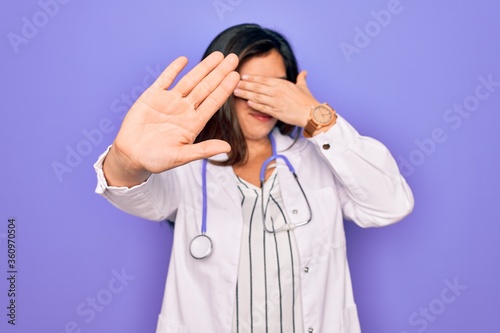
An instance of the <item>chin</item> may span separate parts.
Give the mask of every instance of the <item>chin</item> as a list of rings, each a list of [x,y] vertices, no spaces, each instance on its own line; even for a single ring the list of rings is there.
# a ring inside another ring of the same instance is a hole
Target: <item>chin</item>
[[[254,140],[258,141],[259,140],[266,139],[272,131],[274,129],[274,125],[273,127],[265,129],[263,129],[259,131],[255,131],[255,130],[250,133],[246,133],[244,137],[248,140]]]

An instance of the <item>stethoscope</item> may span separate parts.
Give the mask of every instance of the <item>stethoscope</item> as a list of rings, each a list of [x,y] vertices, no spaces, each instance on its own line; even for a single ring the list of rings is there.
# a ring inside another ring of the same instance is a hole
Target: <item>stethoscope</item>
[[[272,155],[262,163],[260,174],[262,219],[265,231],[269,233],[275,233],[286,230],[292,230],[298,227],[308,224],[312,218],[312,211],[307,197],[299,181],[294,168],[286,156],[276,153],[276,144],[273,136],[269,133],[269,138],[271,142],[272,151]],[[294,177],[306,202],[309,211],[309,215],[308,219],[297,223],[286,223],[279,228],[275,229],[273,224],[272,230],[268,228],[265,223],[266,217],[266,212],[264,208],[264,191],[265,173],[269,164],[273,161],[278,159],[283,160]],[[203,259],[209,257],[213,250],[213,243],[210,237],[206,234],[207,228],[207,179],[206,181],[208,159],[202,159],[202,214],[201,233],[191,240],[189,250],[192,257],[196,259]]]

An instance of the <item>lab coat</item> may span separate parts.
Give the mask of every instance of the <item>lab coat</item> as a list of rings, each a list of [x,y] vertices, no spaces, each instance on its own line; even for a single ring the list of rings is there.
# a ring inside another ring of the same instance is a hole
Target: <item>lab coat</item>
[[[413,195],[386,147],[374,139],[362,136],[340,115],[336,124],[326,132],[309,139],[302,138],[293,145],[290,138],[273,130],[278,152],[288,157],[297,174],[311,206],[312,218],[310,223],[294,230],[300,257],[300,278],[304,328],[298,332],[351,333],[360,332],[357,310],[353,297],[350,274],[348,268],[343,218],[353,221],[361,227],[378,227],[397,222],[413,210]],[[240,244],[243,224],[240,197],[233,168],[208,164],[207,173],[208,195],[208,212],[207,233],[213,241],[213,252],[207,259],[194,260],[189,253],[189,242],[200,233],[202,217],[201,161],[196,161],[159,174],[153,174],[145,183],[129,188],[108,187],[101,169],[104,153],[95,164],[98,180],[96,191],[120,209],[143,218],[159,221],[167,219],[175,221],[174,238],[163,303],[157,326],[157,333],[231,332],[235,304]],[[288,220],[297,223],[306,220],[310,212],[297,184],[282,160],[277,160],[278,177]],[[264,314],[257,311],[254,315],[254,326],[262,324]],[[224,154],[215,158],[225,158]]]

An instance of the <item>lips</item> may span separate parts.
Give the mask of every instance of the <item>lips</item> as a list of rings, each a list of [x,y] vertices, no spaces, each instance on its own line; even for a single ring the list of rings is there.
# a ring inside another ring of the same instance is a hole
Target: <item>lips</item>
[[[274,118],[266,114],[259,112],[253,112],[249,114],[251,115],[251,116],[261,121],[268,121],[273,119]]]

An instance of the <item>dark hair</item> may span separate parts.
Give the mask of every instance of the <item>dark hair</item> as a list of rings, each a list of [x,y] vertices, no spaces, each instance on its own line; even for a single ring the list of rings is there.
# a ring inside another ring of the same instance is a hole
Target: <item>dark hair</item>
[[[231,53],[236,54],[239,58],[239,67],[251,57],[264,55],[274,50],[278,51],[283,58],[286,71],[286,79],[291,82],[295,83],[298,73],[298,67],[296,59],[291,47],[287,40],[279,33],[269,29],[263,28],[256,24],[241,24],[229,28],[220,33],[211,43],[203,55],[203,59],[215,51],[220,51],[226,56]],[[215,163],[221,165],[234,165],[247,162],[247,145],[234,111],[234,98],[232,94],[229,98],[207,123],[194,142],[199,142],[210,139],[220,139],[230,143],[231,150],[226,161]],[[282,134],[289,135],[295,132],[300,133],[295,126],[278,121],[276,125]]]

